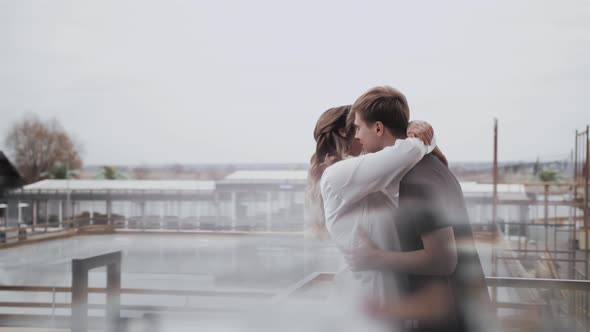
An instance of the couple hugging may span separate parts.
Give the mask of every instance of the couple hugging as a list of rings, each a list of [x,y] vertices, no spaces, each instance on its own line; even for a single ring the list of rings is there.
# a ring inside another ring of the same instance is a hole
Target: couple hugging
[[[351,105],[332,108],[324,112],[317,121],[314,133],[316,149],[312,157],[308,178],[307,207],[317,233],[322,237],[330,237],[342,254],[347,264],[335,275],[333,297],[342,300],[361,300],[370,314],[416,330],[433,331],[463,331],[477,329],[471,311],[486,304],[488,298],[484,275],[476,251],[461,187],[447,166],[446,158],[437,146],[432,127],[424,121],[410,121],[410,111],[406,97],[396,89],[385,86],[370,89]]]

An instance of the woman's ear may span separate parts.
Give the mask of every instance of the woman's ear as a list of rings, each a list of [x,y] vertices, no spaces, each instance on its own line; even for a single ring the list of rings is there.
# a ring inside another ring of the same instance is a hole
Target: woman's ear
[[[338,130],[338,134],[343,138],[347,138],[347,133],[345,129],[343,128],[339,128]]]

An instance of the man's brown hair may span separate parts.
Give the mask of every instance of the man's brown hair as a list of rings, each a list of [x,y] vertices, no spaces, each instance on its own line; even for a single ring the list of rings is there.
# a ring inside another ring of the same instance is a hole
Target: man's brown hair
[[[355,116],[359,116],[364,121],[372,125],[378,121],[383,123],[384,127],[388,129],[392,135],[399,136],[405,136],[409,121],[409,107],[405,95],[398,90],[388,86],[380,86],[370,89],[355,101],[349,114],[347,121],[349,123],[353,122]]]

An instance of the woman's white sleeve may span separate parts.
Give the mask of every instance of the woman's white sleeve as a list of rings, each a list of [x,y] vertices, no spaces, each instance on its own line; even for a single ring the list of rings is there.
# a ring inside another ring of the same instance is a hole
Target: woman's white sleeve
[[[422,141],[416,138],[397,139],[395,144],[375,153],[371,153],[340,161],[329,167],[322,177],[322,186],[330,186],[332,193],[340,198],[340,207],[354,203],[371,193],[383,190],[394,180],[399,180],[417,163],[421,160],[424,155],[432,151],[435,146],[435,142],[428,146],[424,145]]]

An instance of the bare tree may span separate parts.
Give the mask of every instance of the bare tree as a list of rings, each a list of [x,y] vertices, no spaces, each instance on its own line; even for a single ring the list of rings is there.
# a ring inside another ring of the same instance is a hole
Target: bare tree
[[[80,156],[81,148],[79,144],[75,142],[55,118],[43,122],[36,114],[28,114],[21,120],[15,123],[9,131],[5,139],[5,144],[8,149],[8,152],[21,174],[29,184],[48,177],[50,177],[53,168],[60,163],[66,165],[68,170],[74,170],[82,167],[82,161]]]

